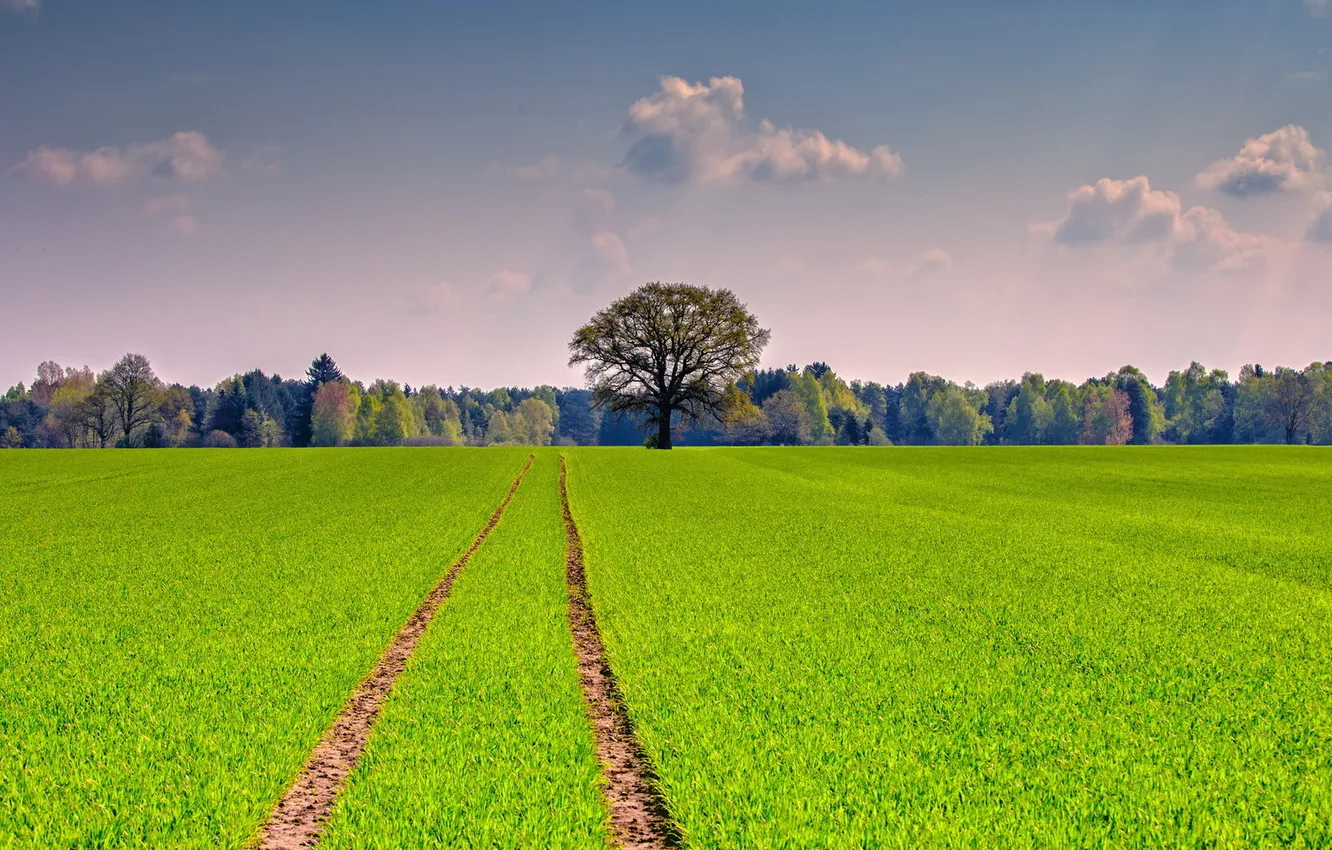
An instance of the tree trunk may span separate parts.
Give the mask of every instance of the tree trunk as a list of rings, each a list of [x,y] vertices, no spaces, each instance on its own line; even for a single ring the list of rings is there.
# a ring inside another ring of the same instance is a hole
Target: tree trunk
[[[658,419],[658,439],[657,448],[661,450],[669,450],[672,448],[671,437],[671,426],[672,410],[668,408],[664,408],[660,412]]]

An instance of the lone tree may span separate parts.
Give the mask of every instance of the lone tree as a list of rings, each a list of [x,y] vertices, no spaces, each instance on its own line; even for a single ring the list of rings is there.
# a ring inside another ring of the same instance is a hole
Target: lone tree
[[[594,391],[593,404],[613,412],[640,414],[657,427],[656,448],[670,450],[672,418],[678,413],[683,422],[697,421],[708,415],[719,416],[726,406],[728,388],[746,373],[756,368],[770,335],[731,290],[655,282],[643,286],[597,313],[588,324],[579,329],[570,344],[570,365],[586,364],[586,376]]]

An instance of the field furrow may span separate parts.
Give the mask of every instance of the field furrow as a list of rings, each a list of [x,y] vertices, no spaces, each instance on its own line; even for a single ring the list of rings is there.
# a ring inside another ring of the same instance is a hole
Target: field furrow
[[[689,845],[695,848],[1330,846],[1332,815],[1332,515],[1323,507],[1332,488],[1332,454],[1297,449],[1236,447],[1209,449],[802,450],[604,451],[570,453],[569,492],[586,548],[588,581],[607,650],[635,724]]]
[[[469,544],[523,464],[527,451],[371,451],[6,453],[0,458],[0,523],[7,544],[0,555],[0,847],[239,847],[253,834],[369,668],[442,573]]]
[[[680,846],[678,830],[659,791],[657,777],[635,733],[613,672],[609,666],[586,581],[583,544],[568,500],[566,459],[561,455],[559,486],[566,536],[566,580],[569,597],[569,619],[584,701],[595,738],[609,816],[612,844],[630,850],[653,850]]]
[[[469,548],[458,558],[394,637],[368,676],[357,688],[261,829],[255,846],[261,850],[293,850],[314,845],[348,776],[358,761],[382,706],[426,629],[447,597],[459,574],[502,518],[505,509],[530,468],[533,458],[530,458]]]
[[[430,625],[386,704],[363,756],[335,808],[320,846],[326,850],[403,850],[444,847],[604,848],[606,816],[599,795],[596,750],[582,707],[575,658],[569,641],[564,575],[564,539],[556,453],[538,449],[536,461],[497,528],[458,579],[447,603]]]

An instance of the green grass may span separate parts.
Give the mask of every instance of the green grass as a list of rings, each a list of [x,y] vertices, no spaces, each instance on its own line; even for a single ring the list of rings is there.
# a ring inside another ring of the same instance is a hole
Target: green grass
[[[0,452],[0,848],[239,847],[248,839],[392,635],[484,523],[524,461],[526,450],[448,451],[366,449],[251,452]]]
[[[592,736],[582,705],[567,618],[562,517],[557,487],[558,456],[552,451],[542,451],[497,527],[459,577],[448,600],[430,626],[394,690],[320,844],[326,850],[459,847],[604,848],[602,827],[605,816],[597,792],[598,775]]]
[[[693,848],[1068,847],[1328,847],[1332,838],[1332,453],[1281,447],[1188,449],[814,450],[571,451],[571,498],[587,547],[590,589],[616,673],[675,813]]]
[[[692,848],[1081,847],[1332,847],[1332,453],[1276,446],[1187,449],[936,449],[569,450],[571,495],[586,547],[592,599],[627,703]],[[493,510],[527,454],[526,449],[245,452],[0,452],[0,848],[241,847],[384,646]],[[556,451],[543,451],[501,523],[465,570],[394,691],[329,828],[327,848],[603,846],[604,818],[567,628]]]

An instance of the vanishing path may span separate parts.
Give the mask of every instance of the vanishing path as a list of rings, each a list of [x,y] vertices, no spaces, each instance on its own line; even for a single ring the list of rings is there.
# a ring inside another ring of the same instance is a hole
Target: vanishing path
[[[658,788],[656,776],[628,717],[618,685],[606,659],[605,649],[587,593],[582,543],[568,500],[566,458],[561,454],[559,484],[566,534],[566,579],[569,596],[569,619],[582,689],[604,780],[604,792],[609,812],[612,845],[630,850],[657,850],[682,847],[680,833]]]
[[[370,732],[386,699],[427,627],[450,592],[457,577],[497,524],[531,466],[535,456],[530,457],[485,526],[398,632],[369,675],[352,695],[333,724],[313,751],[296,779],[260,829],[252,846],[260,850],[290,850],[315,846],[337,798],[364,749]]]

